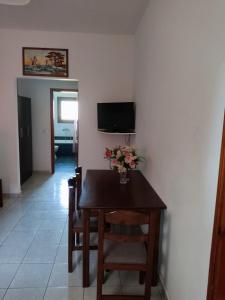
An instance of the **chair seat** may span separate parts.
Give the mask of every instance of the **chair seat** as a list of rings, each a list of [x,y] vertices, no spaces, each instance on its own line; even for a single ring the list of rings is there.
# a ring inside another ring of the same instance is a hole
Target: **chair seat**
[[[81,232],[83,232],[83,216],[82,212],[80,215],[76,210],[73,215],[73,226],[74,230]],[[96,217],[90,217],[90,231],[95,232],[99,231],[98,230],[98,222]]]
[[[138,264],[146,264],[146,249],[144,243],[136,242],[122,242],[120,243],[109,240],[105,240],[104,243],[104,251],[105,263],[110,263],[133,264],[131,263]]]

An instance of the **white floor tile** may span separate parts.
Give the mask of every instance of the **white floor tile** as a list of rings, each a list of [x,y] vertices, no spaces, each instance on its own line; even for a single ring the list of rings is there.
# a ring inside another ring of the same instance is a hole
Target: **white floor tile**
[[[32,203],[27,202],[22,199],[17,199],[17,201],[11,205],[9,209],[7,210],[10,211],[16,211],[16,213],[22,216],[26,213],[29,208],[31,207]]]
[[[122,287],[122,291],[124,295],[144,295],[144,285],[138,285],[136,286],[124,286]],[[151,288],[151,300],[162,300],[158,290],[157,288]]]
[[[68,261],[68,247],[66,246],[61,246],[61,244],[58,248],[58,249],[55,262],[58,264],[59,263],[67,263]]]
[[[62,237],[60,242],[60,246],[61,245],[65,246],[68,245],[68,227],[65,225]]]
[[[81,265],[77,266],[73,272],[72,273],[68,273],[68,265],[66,264],[55,264],[53,268],[49,282],[49,286],[54,287],[61,287],[76,286],[81,287],[82,285],[82,267]]]
[[[43,221],[42,219],[33,218],[25,215],[25,216],[20,219],[20,220],[13,229],[16,231],[24,231],[28,230],[31,231],[36,231],[38,230],[40,226]]]
[[[28,245],[21,244],[17,244],[16,247],[13,245],[4,245],[0,246],[0,263],[21,263],[27,252],[29,247]]]
[[[53,263],[55,260],[56,255],[58,247],[58,245],[46,245],[46,243],[41,243],[33,242],[26,255],[24,261],[24,263]]]
[[[83,300],[83,288],[75,287],[68,287],[66,288],[48,288],[46,292],[46,294],[44,298],[46,300]]]
[[[11,232],[7,231],[0,231],[0,246],[2,244],[9,234]]]
[[[50,201],[52,202],[46,201],[40,201],[38,202],[34,202],[32,205],[32,209],[39,210],[39,209],[42,210],[58,210],[58,209],[60,210],[64,208],[60,203],[61,202],[55,201]]]
[[[68,263],[68,246],[63,245],[59,245],[55,261],[55,263],[59,264],[60,263]],[[82,261],[82,251],[74,251],[73,254],[73,259],[74,269],[76,265],[79,265]]]
[[[120,276],[118,271],[111,271],[109,272],[105,272],[104,277],[105,281],[104,282],[104,286],[107,287],[119,287],[121,284]],[[97,283],[97,266],[91,263],[90,266],[90,286],[92,287],[96,287]]]
[[[0,289],[0,300],[2,300],[6,292],[6,289]]]
[[[17,199],[9,196],[3,196],[3,202],[4,204],[3,209],[9,208],[9,207],[15,203],[16,200]]]
[[[18,244],[21,244],[29,246],[31,243],[34,237],[35,233],[31,231],[18,231],[20,232],[11,231],[3,243],[4,246],[12,246],[17,247]]]
[[[8,288],[15,275],[17,270],[19,266],[18,264],[0,264],[0,288]]]
[[[40,220],[48,220],[49,218],[53,219],[57,219],[66,220],[68,214],[68,210],[54,211],[38,211],[34,210],[29,212],[29,216],[35,218],[40,218]],[[54,227],[50,224],[51,227],[49,228],[49,226],[44,226],[41,228],[40,229],[51,229],[56,230],[56,228],[52,228]],[[61,231],[61,228],[60,229]]]
[[[84,300],[94,300],[96,299],[97,291],[96,287],[89,287],[84,289]],[[112,287],[107,286],[103,286],[103,294],[108,295],[113,295],[122,294],[122,290],[120,286]]]
[[[19,289],[8,289],[6,294],[4,298],[4,300],[43,300],[45,289],[41,288],[23,288]]]
[[[63,231],[61,230],[39,230],[36,234],[34,241],[34,243],[47,244],[47,245],[54,244],[59,244],[62,236]]]
[[[2,214],[0,220],[0,225],[1,231],[11,231],[18,221],[19,221],[20,217],[21,216],[17,216],[16,213],[13,215],[10,213],[6,212],[6,214]]]
[[[120,271],[120,276],[122,285],[135,286],[139,285],[139,272],[137,271]]]
[[[115,286],[119,286],[121,285],[120,276],[118,271],[112,271],[108,272],[105,272],[104,277],[105,279],[104,286],[111,286],[109,287]],[[97,268],[96,270],[96,275],[97,273]]]
[[[49,279],[50,273],[52,268],[52,264],[22,264],[19,268],[19,269],[13,281],[10,286],[10,288],[26,288],[33,287],[31,288],[40,287],[46,287]]]
[[[49,216],[49,220],[47,220],[43,221],[43,222],[40,227],[40,229],[45,230],[64,230],[65,222],[67,222],[63,219],[59,219],[57,220],[54,218],[50,218]],[[52,214],[52,211],[51,212]]]

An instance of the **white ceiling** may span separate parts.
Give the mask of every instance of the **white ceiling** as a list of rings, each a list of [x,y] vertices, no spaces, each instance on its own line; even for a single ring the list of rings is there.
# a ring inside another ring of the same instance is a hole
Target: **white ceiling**
[[[31,0],[30,4],[23,6],[9,6],[0,4],[0,28],[11,28],[35,30],[42,30],[72,32],[101,33],[112,34],[133,34],[144,12],[146,5],[149,0]]]

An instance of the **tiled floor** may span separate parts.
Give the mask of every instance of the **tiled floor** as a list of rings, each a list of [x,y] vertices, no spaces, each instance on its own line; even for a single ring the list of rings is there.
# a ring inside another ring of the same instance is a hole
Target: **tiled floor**
[[[56,172],[60,171],[60,172],[64,171],[65,172],[73,172],[73,171],[75,168],[76,163],[75,160],[75,155],[73,156],[61,156],[56,158],[55,163],[55,168]]]
[[[73,170],[67,170],[56,171],[54,176],[36,174],[24,184],[21,196],[17,199],[13,198],[4,199],[4,208],[0,209],[0,299],[9,300],[38,300],[42,299],[51,300],[92,300],[96,299],[96,251],[91,252],[91,287],[86,289],[82,289],[82,258],[80,253],[73,256],[78,263],[72,274],[67,273],[67,206],[68,202],[67,187],[67,179],[73,174]],[[134,293],[143,291],[143,286],[138,285],[138,278],[136,273],[116,272],[109,275],[104,286],[105,293]],[[162,300],[159,288],[153,288],[151,300]]]

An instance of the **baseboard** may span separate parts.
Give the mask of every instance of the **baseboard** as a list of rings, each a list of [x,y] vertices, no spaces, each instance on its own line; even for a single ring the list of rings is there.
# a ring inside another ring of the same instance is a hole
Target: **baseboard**
[[[161,276],[159,276],[159,283],[161,296],[163,300],[169,300],[168,292],[167,291],[163,282],[161,278]]]
[[[4,198],[4,197],[9,198],[19,198],[21,194],[22,193],[3,193],[3,200]]]
[[[34,169],[33,174],[36,174],[43,175],[41,174],[46,175],[51,175],[51,171],[45,170],[41,171],[43,170],[35,170]]]

